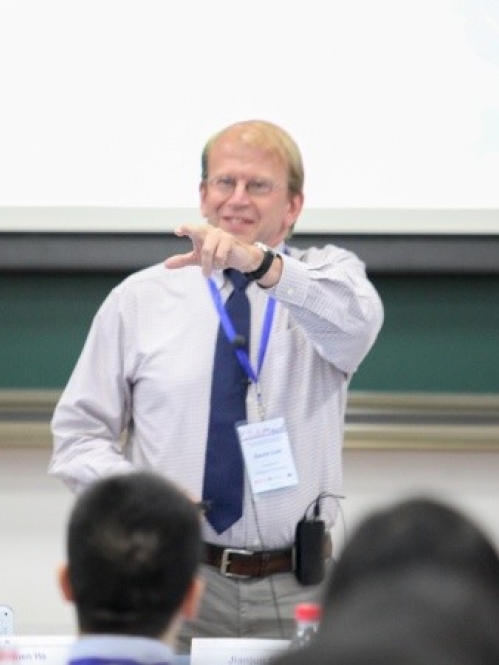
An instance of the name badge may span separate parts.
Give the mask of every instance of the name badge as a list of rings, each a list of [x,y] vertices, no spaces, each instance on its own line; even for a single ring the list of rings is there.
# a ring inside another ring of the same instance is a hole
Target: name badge
[[[283,417],[278,418],[251,423],[238,423],[236,427],[253,494],[258,494],[295,485],[299,482]]]

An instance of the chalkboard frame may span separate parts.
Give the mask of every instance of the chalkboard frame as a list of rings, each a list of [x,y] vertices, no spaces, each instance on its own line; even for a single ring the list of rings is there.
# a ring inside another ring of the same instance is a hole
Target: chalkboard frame
[[[188,241],[178,238],[171,232],[162,233],[152,232],[139,233],[117,232],[1,232],[0,237],[0,271],[72,272],[101,271],[108,272],[133,271],[160,261],[169,255],[183,251],[188,247]],[[296,232],[289,243],[301,247],[333,243],[353,251],[365,262],[369,273],[440,274],[499,274],[499,234],[388,234],[302,233]]]

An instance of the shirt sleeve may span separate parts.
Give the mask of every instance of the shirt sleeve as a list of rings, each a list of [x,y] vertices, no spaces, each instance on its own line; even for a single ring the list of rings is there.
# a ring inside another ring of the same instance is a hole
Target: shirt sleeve
[[[356,370],[372,346],[382,326],[384,314],[382,302],[375,288],[367,276],[364,263],[353,253],[331,245],[321,248],[314,248],[304,251],[295,249],[282,255],[283,269],[280,282],[269,291],[277,300],[289,308],[297,325],[301,327],[319,354],[343,372],[350,375]]]
[[[55,409],[51,424],[54,443],[53,453],[49,466],[49,474],[59,477],[72,491],[78,493],[97,478],[114,473],[125,473],[133,469],[123,455],[120,437],[128,424],[130,416],[130,390],[124,374],[124,350],[125,342],[117,292],[113,290],[96,314],[80,356],[67,385]]]

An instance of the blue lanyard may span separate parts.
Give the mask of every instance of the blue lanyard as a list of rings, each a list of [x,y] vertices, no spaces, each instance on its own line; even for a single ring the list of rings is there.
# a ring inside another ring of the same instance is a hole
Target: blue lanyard
[[[217,286],[211,276],[208,280],[208,282],[213,300],[219,315],[220,321],[227,338],[233,347],[240,363],[249,378],[253,383],[257,384],[267,349],[274,315],[276,300],[270,296],[268,299],[260,340],[257,371],[255,372],[252,366],[246,349],[240,348],[234,343],[236,339],[237,334],[229,317]]]

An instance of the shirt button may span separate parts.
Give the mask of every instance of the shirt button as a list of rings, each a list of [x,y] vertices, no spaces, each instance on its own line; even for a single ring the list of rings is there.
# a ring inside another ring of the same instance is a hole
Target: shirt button
[[[287,290],[287,294],[290,296],[292,296],[294,293],[294,289],[292,288],[288,288]]]

